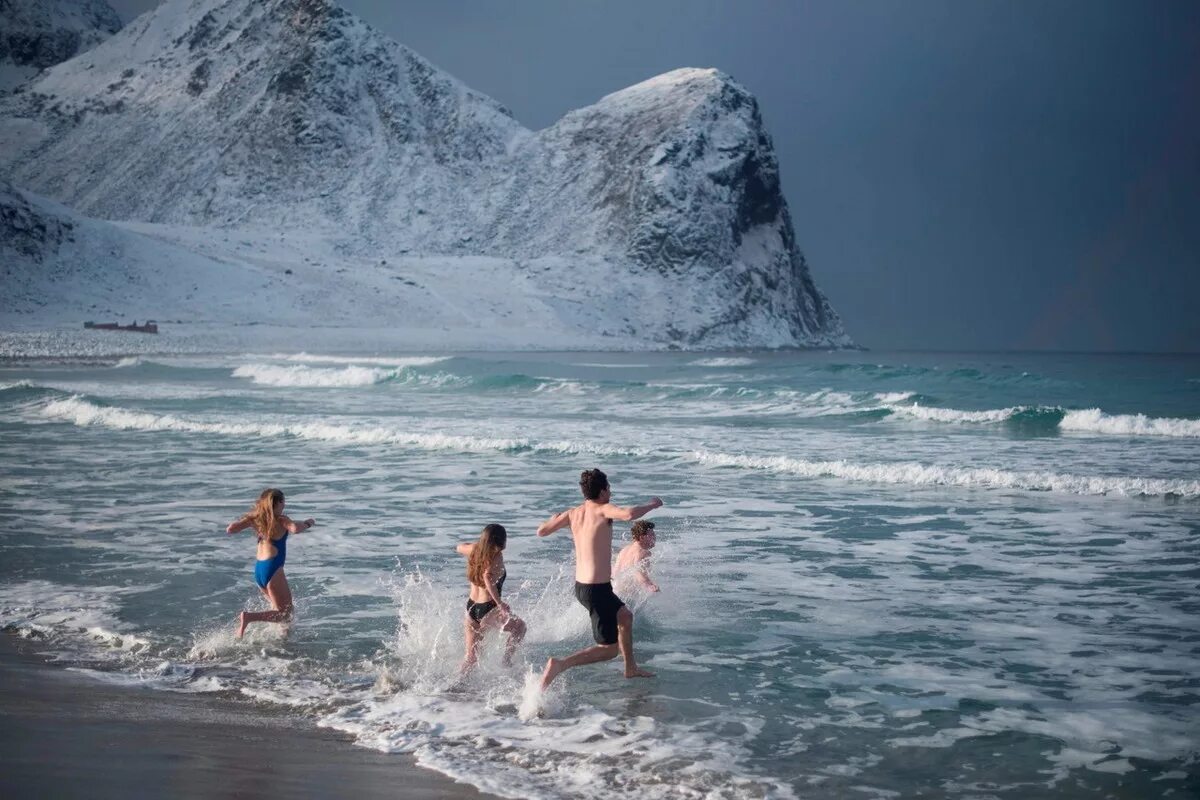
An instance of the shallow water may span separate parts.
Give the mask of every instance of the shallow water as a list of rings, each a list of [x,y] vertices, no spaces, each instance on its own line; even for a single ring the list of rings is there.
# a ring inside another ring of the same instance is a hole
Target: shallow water
[[[415,752],[421,762],[487,790],[516,797],[1189,797],[1199,792],[1200,690],[1200,357],[842,353],[371,355],[274,354],[130,358],[77,365],[33,361],[0,369],[0,622],[107,677],[182,691],[229,691],[301,709],[317,723],[352,732],[364,746]],[[577,472],[592,465],[608,471],[618,503],[662,496],[654,570],[661,594],[626,598],[636,610],[638,655],[659,677],[625,682],[615,662],[567,673],[529,720],[530,686],[544,659],[590,644],[588,619],[573,599],[569,536],[534,537],[537,522],[577,501]],[[462,648],[463,563],[452,548],[495,520],[510,529],[506,597],[531,630],[516,666],[504,670],[494,641],[480,672],[462,687],[452,687]],[[287,569],[299,616],[287,637],[277,626],[255,626],[242,643],[231,637],[235,610],[262,605],[252,581],[253,537],[222,532],[265,485],[284,488],[292,516],[318,518],[318,528],[290,539]]]

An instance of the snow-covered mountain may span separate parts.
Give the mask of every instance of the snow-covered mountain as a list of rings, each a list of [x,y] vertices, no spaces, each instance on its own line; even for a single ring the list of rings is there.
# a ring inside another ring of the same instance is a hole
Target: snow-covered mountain
[[[37,75],[41,70],[65,61],[105,40],[121,28],[120,18],[104,0],[0,0],[0,92],[10,91]]]
[[[195,228],[236,231],[236,242],[277,240],[281,232],[319,238],[336,260],[437,262],[452,270],[470,259],[507,264],[507,291],[527,291],[556,315],[555,327],[626,337],[649,344],[699,347],[849,344],[839,319],[815,285],[797,245],[779,183],[776,159],[752,94],[716,70],[680,69],[610,95],[537,133],[525,129],[503,108],[326,0],[169,0],[102,44],[42,74],[23,91],[0,99],[0,176],[89,216],[120,222],[187,247]],[[255,249],[248,246],[220,257],[235,260]]]

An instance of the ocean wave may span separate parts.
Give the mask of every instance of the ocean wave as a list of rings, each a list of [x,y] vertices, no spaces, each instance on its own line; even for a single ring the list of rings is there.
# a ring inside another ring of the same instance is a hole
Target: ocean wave
[[[796,475],[808,478],[836,478],[853,481],[901,485],[1044,491],[1086,495],[1160,496],[1200,497],[1200,481],[1195,481],[1131,477],[1085,476],[1039,471],[1015,471],[992,468],[957,468],[908,462],[856,464],[844,461],[814,461],[778,456],[753,456],[694,451],[691,457],[700,464],[717,467],[735,467]]]
[[[423,450],[446,450],[462,452],[540,452],[607,456],[626,455],[645,455],[649,451],[617,448],[606,445],[571,441],[536,442],[525,438],[490,437],[411,432],[388,426],[339,424],[319,422],[303,423],[249,422],[207,422],[169,415],[98,405],[80,397],[50,401],[37,409],[41,417],[71,423],[81,427],[98,426],[118,430],[193,433],[243,437],[284,437],[351,445],[394,445]]]
[[[88,657],[105,659],[143,652],[151,645],[147,639],[128,630],[118,618],[119,596],[146,591],[154,587],[70,586],[68,592],[61,583],[41,580],[0,586],[0,628],[27,639],[54,640],[59,645],[88,647]]]
[[[744,366],[748,366],[756,363],[756,359],[745,357],[715,357],[700,359],[689,362],[689,366],[696,366],[714,368],[720,368]]]
[[[23,379],[15,382],[0,382],[0,392],[5,392],[17,390],[45,388],[38,385],[28,380]]]
[[[364,357],[310,354],[302,352],[295,354],[284,354],[280,353],[263,356],[246,356],[251,357],[267,358],[273,360],[306,363],[325,363],[355,365],[365,364],[395,367],[411,367],[428,366],[451,359],[451,356],[407,356],[385,357]]]
[[[896,404],[891,409],[893,414],[927,421],[966,424],[1011,423],[1025,426],[1123,436],[1200,437],[1200,420],[1183,418],[1158,418],[1140,414],[1125,415],[1107,414],[1099,409],[1069,410],[1054,406],[1021,406],[973,411],[925,406],[915,403],[911,405]]]
[[[1039,409],[1023,406],[1017,406],[999,409],[991,409],[972,411],[924,406],[917,404],[910,405],[896,405],[892,410],[893,414],[928,421],[948,423],[996,423],[1011,420],[1022,414],[1043,411],[1056,415],[1056,421],[1062,417],[1062,409]]]
[[[1067,411],[1059,426],[1064,430],[1081,431],[1124,436],[1141,436],[1200,437],[1200,420],[1183,418],[1161,418],[1149,417],[1143,414],[1124,415],[1120,414],[1107,414],[1098,409]]]
[[[355,366],[348,366],[340,368],[322,368],[299,365],[285,366],[269,364],[246,364],[233,369],[232,377],[247,378],[258,385],[295,388],[349,388],[369,386],[398,380],[437,388],[454,383],[464,383],[464,379],[445,373],[427,375],[414,372],[410,367],[405,366],[390,368]]]

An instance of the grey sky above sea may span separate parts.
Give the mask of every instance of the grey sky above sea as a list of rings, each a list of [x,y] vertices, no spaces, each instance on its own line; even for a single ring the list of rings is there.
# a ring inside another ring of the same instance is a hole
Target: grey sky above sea
[[[720,68],[756,94],[779,157],[784,187],[797,235],[815,276],[858,343],[874,348],[1200,351],[1200,4],[1191,0],[1138,3],[1089,0],[934,2],[732,2],[617,0],[598,2],[447,0],[423,3],[340,0],[342,6],[506,107],[528,128],[543,128],[570,110],[654,75],[683,66]],[[127,23],[157,0],[108,0]]]

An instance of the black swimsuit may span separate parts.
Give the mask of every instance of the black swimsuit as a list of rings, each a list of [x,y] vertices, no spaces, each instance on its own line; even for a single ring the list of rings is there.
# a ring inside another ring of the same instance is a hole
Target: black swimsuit
[[[489,600],[484,602],[476,603],[468,598],[466,605],[467,614],[477,624],[491,611],[497,607],[496,601]],[[495,593],[498,598],[501,595],[503,586],[507,576],[506,569],[495,584]]]

